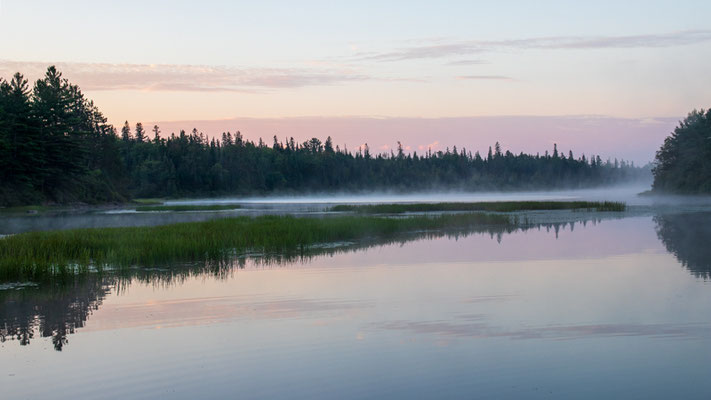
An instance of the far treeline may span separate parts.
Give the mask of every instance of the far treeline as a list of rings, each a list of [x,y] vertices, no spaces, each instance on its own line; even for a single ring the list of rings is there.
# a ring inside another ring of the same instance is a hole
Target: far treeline
[[[275,135],[271,144],[246,140],[240,133],[223,133],[221,138],[210,139],[195,130],[164,135],[156,125],[148,132],[139,122],[133,127],[126,123],[118,133],[92,102],[86,99],[78,87],[68,82],[53,65],[31,88],[19,72],[8,81],[0,79],[0,205],[85,202],[89,203],[122,202],[135,197],[159,197],[262,194],[376,190],[404,191],[437,189],[474,190],[546,189],[591,187],[646,177],[650,172],[625,161],[603,160],[599,156],[575,157],[572,152],[562,153],[556,147],[542,155],[516,154],[502,150],[498,144],[485,155],[454,147],[445,151],[428,151],[424,154],[405,153],[401,145],[389,153],[371,153],[367,145],[354,151],[334,145],[330,137],[323,142],[316,138],[299,144],[291,138],[280,142]]]

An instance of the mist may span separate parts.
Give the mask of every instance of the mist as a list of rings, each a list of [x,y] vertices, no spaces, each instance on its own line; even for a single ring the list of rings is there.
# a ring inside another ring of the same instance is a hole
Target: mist
[[[414,203],[451,202],[483,202],[506,201],[562,201],[566,200],[613,201],[622,201],[632,205],[641,205],[650,204],[652,199],[638,196],[639,193],[649,190],[649,184],[644,182],[633,183],[599,187],[592,189],[533,190],[515,191],[485,191],[477,192],[448,189],[410,192],[406,193],[395,191],[348,192],[319,192],[308,194],[253,196],[243,197],[229,196],[213,198],[203,198],[171,200],[165,202],[170,205],[200,205],[236,203],[255,206],[260,205],[269,206],[277,208],[290,207],[297,209],[302,209],[306,206],[321,208],[336,204]]]
[[[34,215],[28,214],[8,214],[0,217],[0,236],[33,231],[60,230],[86,228],[152,226],[188,222],[195,222],[239,216],[288,215],[320,218],[339,214],[328,211],[332,206],[340,204],[423,203],[456,202],[539,201],[607,201],[624,202],[628,206],[624,216],[647,216],[673,214],[706,210],[711,202],[711,197],[705,196],[648,195],[650,185],[648,181],[635,181],[622,184],[584,189],[505,191],[487,191],[477,192],[444,189],[403,193],[399,191],[342,192],[317,192],[306,194],[279,194],[260,196],[231,196],[164,200],[164,205],[200,205],[239,204],[240,208],[231,210],[166,212],[162,211],[138,212],[135,205],[125,205],[93,207],[63,208]],[[553,215],[545,215],[550,219]]]

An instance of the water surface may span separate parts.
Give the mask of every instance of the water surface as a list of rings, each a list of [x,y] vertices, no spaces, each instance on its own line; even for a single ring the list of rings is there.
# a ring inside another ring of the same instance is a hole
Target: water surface
[[[510,192],[432,192],[408,194],[392,193],[306,195],[275,197],[229,197],[167,200],[165,205],[193,205],[238,204],[241,208],[230,210],[208,211],[161,211],[137,212],[135,206],[97,207],[87,207],[52,210],[35,214],[0,213],[0,237],[24,232],[67,229],[164,225],[174,223],[203,221],[236,216],[283,215],[322,217],[336,214],[327,211],[333,205],[344,204],[421,203],[454,202],[533,201],[619,201],[628,204],[628,210],[621,216],[655,215],[659,213],[705,211],[711,210],[711,197],[647,196],[637,196],[641,192],[647,190],[649,186],[620,186],[581,190]],[[542,220],[561,219],[557,216],[545,215]]]
[[[310,258],[267,262],[258,258],[241,258],[232,265],[212,266],[181,265],[172,269],[138,270],[120,275],[88,275],[67,282],[0,290],[0,328],[6,340],[0,344],[0,387],[7,398],[319,398],[670,398],[705,399],[711,397],[711,313],[709,230],[711,213],[695,213],[604,219],[540,225],[512,232],[489,232],[433,237],[409,237],[398,242],[330,252]]]

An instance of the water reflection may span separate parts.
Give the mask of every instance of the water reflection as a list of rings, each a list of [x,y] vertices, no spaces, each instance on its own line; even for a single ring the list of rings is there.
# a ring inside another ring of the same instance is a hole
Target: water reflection
[[[655,217],[657,235],[668,251],[674,255],[682,265],[698,278],[711,279],[711,213],[690,213],[688,214],[679,214],[661,215]]]
[[[123,289],[135,282],[159,286],[179,285],[187,279],[198,276],[220,279],[232,278],[235,272],[248,266],[263,267],[299,264],[315,257],[332,256],[341,253],[357,252],[378,246],[399,245],[418,240],[431,240],[445,237],[456,240],[473,235],[484,235],[501,244],[505,235],[532,230],[554,233],[556,239],[561,232],[568,231],[573,232],[576,226],[597,225],[604,217],[591,218],[588,214],[578,216],[577,220],[543,223],[528,223],[522,226],[508,225],[480,226],[462,230],[415,232],[384,239],[370,239],[349,243],[335,243],[314,248],[294,254],[245,254],[226,260],[214,260],[202,263],[189,263],[161,268],[133,268],[99,274],[93,273],[46,282],[34,287],[25,287],[0,291],[0,341],[17,340],[20,345],[28,345],[37,337],[51,337],[55,349],[61,351],[68,342],[68,335],[83,327],[91,314],[100,307],[105,297],[112,292],[121,293]]]
[[[711,325],[705,323],[685,324],[674,323],[654,324],[636,324],[630,323],[579,325],[566,325],[526,327],[515,329],[503,329],[499,326],[493,325],[483,320],[483,316],[476,318],[468,315],[468,320],[479,319],[483,321],[455,321],[451,322],[437,321],[411,321],[403,320],[383,322],[371,325],[376,329],[403,331],[419,334],[434,334],[447,337],[502,338],[521,339],[541,339],[568,340],[591,337],[608,337],[631,336],[659,338],[707,338],[711,333]]]
[[[613,215],[571,214],[567,214],[567,219],[556,222],[527,222],[522,225],[479,226],[465,230],[417,232],[384,239],[372,239],[348,243],[335,243],[292,254],[244,254],[230,259],[153,268],[136,268],[88,274],[45,282],[33,287],[0,290],[0,341],[12,340],[26,346],[38,338],[51,337],[54,348],[60,352],[68,342],[68,336],[84,326],[91,314],[101,306],[104,299],[111,293],[121,294],[130,285],[138,283],[160,287],[172,287],[195,277],[219,280],[234,278],[236,271],[249,267],[259,268],[277,266],[300,265],[314,259],[348,253],[358,253],[370,248],[393,245],[402,246],[409,242],[433,240],[445,238],[457,240],[471,236],[483,236],[506,246],[506,235],[549,232],[538,236],[546,240],[556,240],[562,233],[576,233],[574,244],[592,238],[584,235],[585,227],[596,226],[607,218],[618,218]],[[495,331],[482,320],[458,322],[456,321],[389,321],[377,328],[386,330],[429,331],[445,332],[454,336],[567,339],[590,334],[616,336],[654,335],[667,336],[697,336],[698,332],[707,333],[709,327],[692,325],[585,325],[549,327],[514,331]],[[711,236],[707,227],[711,219],[711,214],[660,215],[655,218],[657,236],[670,252],[697,277],[711,278],[711,250],[707,245]],[[590,257],[584,249],[595,243],[581,243],[581,247],[569,254],[554,246],[546,246],[550,251],[544,254],[561,253],[565,257]],[[256,303],[249,305],[231,303],[222,305],[228,317],[243,308],[263,309]],[[477,296],[468,303],[501,302],[502,296]],[[524,251],[520,242],[508,250],[519,251],[527,261],[533,256]],[[486,251],[486,242],[477,251]],[[289,300],[292,306],[304,303]],[[625,236],[629,232],[617,232],[618,236]],[[566,248],[574,242],[566,242]]]
[[[92,312],[98,309],[104,299],[111,289],[111,279],[96,275],[87,275],[64,281],[51,283],[36,287],[4,290],[0,291],[0,342],[4,342],[9,339],[17,340],[21,345],[29,345],[35,337],[51,337],[54,348],[60,352],[68,342],[68,336],[83,326]]]

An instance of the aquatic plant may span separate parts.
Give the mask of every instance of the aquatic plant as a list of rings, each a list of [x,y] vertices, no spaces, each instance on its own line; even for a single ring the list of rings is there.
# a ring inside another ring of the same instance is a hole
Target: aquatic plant
[[[0,239],[0,280],[32,280],[54,275],[69,274],[96,269],[148,266],[180,261],[226,260],[247,252],[280,253],[298,253],[308,251],[311,247],[327,243],[374,239],[383,239],[407,232],[454,229],[491,225],[515,226],[509,216],[478,213],[460,215],[418,216],[399,218],[356,216],[341,216],[329,218],[314,218],[283,216],[242,217],[150,227],[103,228],[23,233]]]

